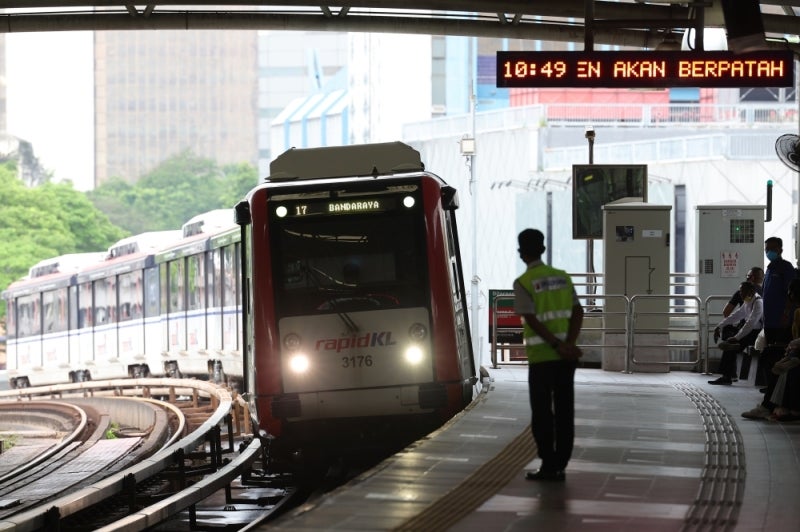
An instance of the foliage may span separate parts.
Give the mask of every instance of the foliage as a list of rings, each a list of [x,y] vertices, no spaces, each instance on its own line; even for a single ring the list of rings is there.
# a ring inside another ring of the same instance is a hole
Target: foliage
[[[41,186],[29,188],[18,178],[15,162],[8,162],[0,166],[0,290],[26,275],[30,266],[44,259],[65,254],[105,250],[114,242],[125,236],[124,232],[111,224],[107,217],[93,206],[82,192],[74,190],[71,184],[57,184],[46,182]],[[0,317],[5,316],[5,306],[0,304]]]
[[[134,185],[130,185],[120,178],[112,178],[88,194],[95,207],[104,212],[113,222],[132,234],[154,231],[178,229],[191,218],[204,212],[222,208],[232,208],[257,182],[257,171],[250,164],[235,164],[221,167],[212,160],[198,157],[188,150],[165,161],[152,171],[144,176]]]
[[[111,422],[104,435],[106,439],[118,439],[118,434],[120,427],[119,423],[115,422]]]
[[[18,176],[16,160],[0,161],[0,289],[25,276],[31,266],[44,259],[71,253],[104,251],[115,242],[128,235],[152,231],[177,229],[197,214],[220,208],[232,208],[258,182],[256,169],[248,164],[234,164],[221,167],[212,160],[201,158],[187,151],[168,159],[133,185],[114,177],[87,194],[74,190],[70,183],[52,183],[40,174],[31,182],[40,184],[29,188]],[[0,320],[5,316],[5,305],[0,304]]]
[[[2,444],[2,451],[4,452],[9,450],[13,447],[18,444],[20,440],[20,436],[15,434],[8,434],[3,437]]]

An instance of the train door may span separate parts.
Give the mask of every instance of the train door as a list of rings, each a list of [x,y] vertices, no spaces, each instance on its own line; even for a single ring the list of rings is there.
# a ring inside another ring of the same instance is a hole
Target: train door
[[[73,363],[73,367],[84,367],[94,359],[94,343],[93,339],[94,319],[94,304],[93,283],[90,281],[86,281],[79,284],[78,291],[78,304],[79,308],[78,321],[78,340],[79,348]]]
[[[94,368],[90,370],[90,374],[93,379],[104,378],[123,377],[127,375],[127,369],[123,368],[119,359],[117,279],[116,275],[111,275],[94,281],[94,326],[93,330],[94,358]]]
[[[126,366],[134,361],[136,356],[144,353],[143,322],[143,272],[140,268],[133,271],[119,275],[118,290],[118,299],[119,303],[118,314],[118,353],[120,358]]]
[[[68,352],[68,363],[71,368],[78,364],[80,352],[80,342],[79,319],[80,314],[79,295],[79,288],[76,283],[68,287],[68,340],[67,344]]]
[[[206,332],[208,349],[213,352],[218,352],[222,350],[222,299],[221,295],[222,277],[222,270],[221,249],[213,249],[207,253],[207,299],[208,303]]]
[[[42,358],[43,368],[54,371],[58,368],[66,368],[69,362],[69,356],[67,336],[67,287],[51,290],[42,291]]]
[[[8,372],[10,378],[16,373],[16,369],[19,367],[17,362],[18,352],[17,322],[16,317],[16,298],[11,295],[3,294],[7,299],[5,332],[6,336],[6,351],[5,368]]]
[[[20,296],[16,299],[16,317],[17,323],[16,346],[16,367],[20,369],[27,368],[43,368],[41,333],[40,293],[38,291],[32,294]],[[31,381],[30,385],[37,385]]]
[[[201,350],[205,350],[207,345],[206,328],[206,285],[205,252],[186,257],[187,282],[186,289],[187,296],[186,343],[187,350],[195,354]]]
[[[147,365],[150,373],[156,375],[162,375],[164,370],[162,352],[167,350],[165,327],[161,321],[161,295],[159,273],[159,266],[145,268],[143,273],[144,289],[144,322],[142,334],[143,352],[146,357]]]
[[[458,237],[455,219],[455,212],[451,210],[445,210],[445,220],[447,240],[448,257],[451,273],[451,291],[453,299],[453,306],[455,313],[456,341],[461,375],[463,379],[470,380],[472,384],[476,375],[476,366],[472,347],[471,334],[469,323],[469,316],[467,311],[466,296]],[[464,395],[465,404],[472,400],[472,389],[465,384]]]
[[[186,314],[185,288],[186,282],[186,271],[183,257],[166,263],[166,286],[165,293],[166,297],[167,339],[168,351],[174,355],[186,350],[186,328],[185,324]]]
[[[240,325],[238,290],[239,284],[237,264],[238,260],[237,245],[228,245],[222,249],[222,299],[223,317],[222,338],[223,350],[230,352],[237,351],[239,344],[239,329]]]

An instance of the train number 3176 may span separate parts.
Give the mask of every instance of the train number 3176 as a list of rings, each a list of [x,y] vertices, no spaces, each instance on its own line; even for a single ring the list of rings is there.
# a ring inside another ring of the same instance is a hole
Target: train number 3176
[[[342,367],[344,368],[348,368],[371,367],[373,364],[373,360],[371,355],[357,355],[355,356],[341,357]]]

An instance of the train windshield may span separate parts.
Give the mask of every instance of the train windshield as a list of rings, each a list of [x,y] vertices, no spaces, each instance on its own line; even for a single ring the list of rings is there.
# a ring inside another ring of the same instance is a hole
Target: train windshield
[[[277,310],[283,316],[288,316],[426,306],[428,288],[424,223],[420,198],[405,194],[397,197],[384,195],[376,198],[350,198],[344,201],[327,199],[305,202],[276,203],[272,206],[273,266],[276,277]]]

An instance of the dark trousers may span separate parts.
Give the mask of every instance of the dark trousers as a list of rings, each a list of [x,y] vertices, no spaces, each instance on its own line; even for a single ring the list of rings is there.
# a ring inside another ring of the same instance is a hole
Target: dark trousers
[[[785,351],[785,347],[791,340],[791,330],[787,328],[766,328],[764,329],[767,346],[759,358],[756,385],[766,384],[766,392],[761,405],[771,410],[776,406],[770,400],[779,376],[773,374],[771,370],[774,363],[781,359]]]
[[[529,364],[529,392],[532,415],[531,425],[533,437],[538,449],[538,454],[542,461],[541,469],[548,471],[559,471],[565,469],[572,453],[574,440],[574,376],[577,363],[574,361],[561,360]]]
[[[722,354],[719,366],[719,372],[723,377],[727,377],[732,379],[736,377],[736,367],[737,355],[743,351],[741,350],[737,351],[724,351]],[[740,340],[739,345],[743,348],[753,345],[761,329],[757,330],[753,330]]]

